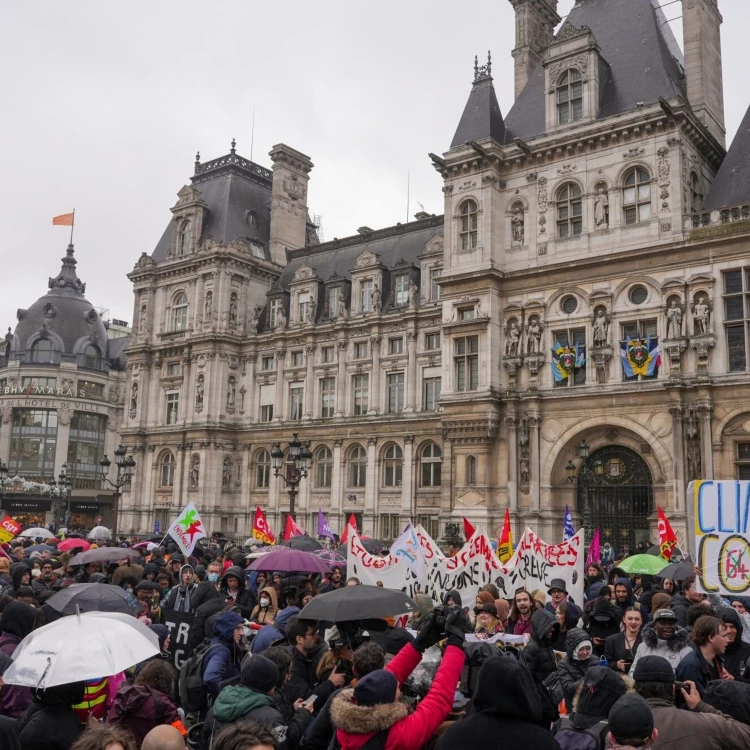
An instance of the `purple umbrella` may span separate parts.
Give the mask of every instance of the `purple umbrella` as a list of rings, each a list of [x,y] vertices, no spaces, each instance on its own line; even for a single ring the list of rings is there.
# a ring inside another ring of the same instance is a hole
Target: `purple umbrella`
[[[253,570],[271,572],[311,572],[323,574],[330,570],[330,565],[320,559],[310,552],[292,550],[288,552],[273,552],[260,556],[249,565],[249,569]]]
[[[312,553],[331,566],[346,566],[348,560],[344,556],[332,550],[320,549]]]

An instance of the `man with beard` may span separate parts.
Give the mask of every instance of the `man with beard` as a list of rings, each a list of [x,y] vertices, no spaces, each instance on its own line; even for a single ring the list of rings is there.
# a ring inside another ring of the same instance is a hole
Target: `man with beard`
[[[508,630],[508,631],[515,635],[531,634],[531,617],[533,612],[533,608],[531,596],[525,589],[521,589],[515,592]]]
[[[326,593],[343,587],[344,585],[342,578],[342,570],[338,567],[333,567],[329,581],[321,586],[319,589],[319,593]]]
[[[33,580],[31,585],[35,595],[41,594],[46,591],[55,591],[60,588],[60,584],[53,572],[53,565],[51,561],[46,561],[42,564],[41,571],[41,575]]]

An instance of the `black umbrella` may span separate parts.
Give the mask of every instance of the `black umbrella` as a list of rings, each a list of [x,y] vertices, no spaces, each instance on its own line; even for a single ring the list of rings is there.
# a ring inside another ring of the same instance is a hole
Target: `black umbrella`
[[[79,553],[72,558],[68,564],[72,566],[103,562],[115,562],[122,559],[132,559],[140,556],[140,552],[134,549],[119,547],[103,547]]]
[[[661,556],[661,551],[659,546],[657,545],[652,545],[647,549],[646,554],[657,556]]]
[[[382,541],[375,539],[365,539],[360,541],[365,550],[371,554],[380,554],[386,546]]]
[[[127,594],[124,590],[117,586],[99,583],[84,583],[82,584],[73,584],[55,593],[47,602],[50,607],[64,615],[74,615],[78,611],[82,613],[95,611],[106,612],[117,612],[132,615],[135,609],[129,602]]]
[[[402,592],[369,585],[351,585],[313,597],[299,614],[300,618],[338,622],[393,616],[412,612],[416,610],[416,606],[412,600]]]
[[[688,558],[678,563],[671,563],[661,571],[658,575],[659,578],[668,578],[678,581],[682,581],[686,578],[694,574],[695,563],[689,558]]]
[[[307,535],[293,537],[289,540],[280,543],[282,546],[286,546],[299,551],[313,552],[322,548],[321,544],[311,537]]]

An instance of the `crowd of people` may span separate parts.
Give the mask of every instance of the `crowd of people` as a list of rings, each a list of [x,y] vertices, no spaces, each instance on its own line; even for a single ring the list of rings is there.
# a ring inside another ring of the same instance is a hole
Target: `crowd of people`
[[[247,551],[212,540],[186,559],[173,544],[132,551],[137,540],[110,542],[110,561],[72,566],[70,553],[16,539],[0,557],[0,676],[9,668],[16,648],[35,630],[62,617],[52,598],[75,582],[119,587],[133,616],[146,623],[158,640],[160,652],[121,673],[81,682],[74,673],[69,683],[46,688],[0,683],[0,750],[334,750],[462,750],[467,740],[501,748],[593,750],[608,748],[750,749],[750,600],[699,594],[692,574],[680,581],[622,574],[611,557],[587,568],[583,600],[574,601],[562,579],[553,579],[545,590],[519,589],[507,600],[491,582],[478,590],[447,591],[440,602],[418,593],[409,619],[390,616],[375,620],[331,622],[301,617],[303,608],[317,595],[362,584],[335,564],[327,575],[250,570]],[[172,643],[175,612],[190,626],[178,652]]]

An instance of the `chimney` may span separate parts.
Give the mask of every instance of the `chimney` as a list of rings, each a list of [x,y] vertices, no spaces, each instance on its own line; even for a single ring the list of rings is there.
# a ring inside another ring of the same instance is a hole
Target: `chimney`
[[[272,149],[270,155],[273,165],[270,229],[270,248],[271,260],[281,266],[287,265],[286,250],[305,247],[307,236],[307,191],[310,171],[314,167],[309,157],[284,144],[277,144]]]
[[[560,23],[561,19],[557,12],[558,0],[509,0],[515,10],[516,22],[516,46],[512,53],[515,63],[515,99],[518,97],[541,60],[542,56],[553,36],[555,27]]]
[[[718,8],[718,0],[682,0],[684,64],[688,101],[695,114],[719,143],[725,148],[725,131],[721,43],[720,26],[723,20]]]

